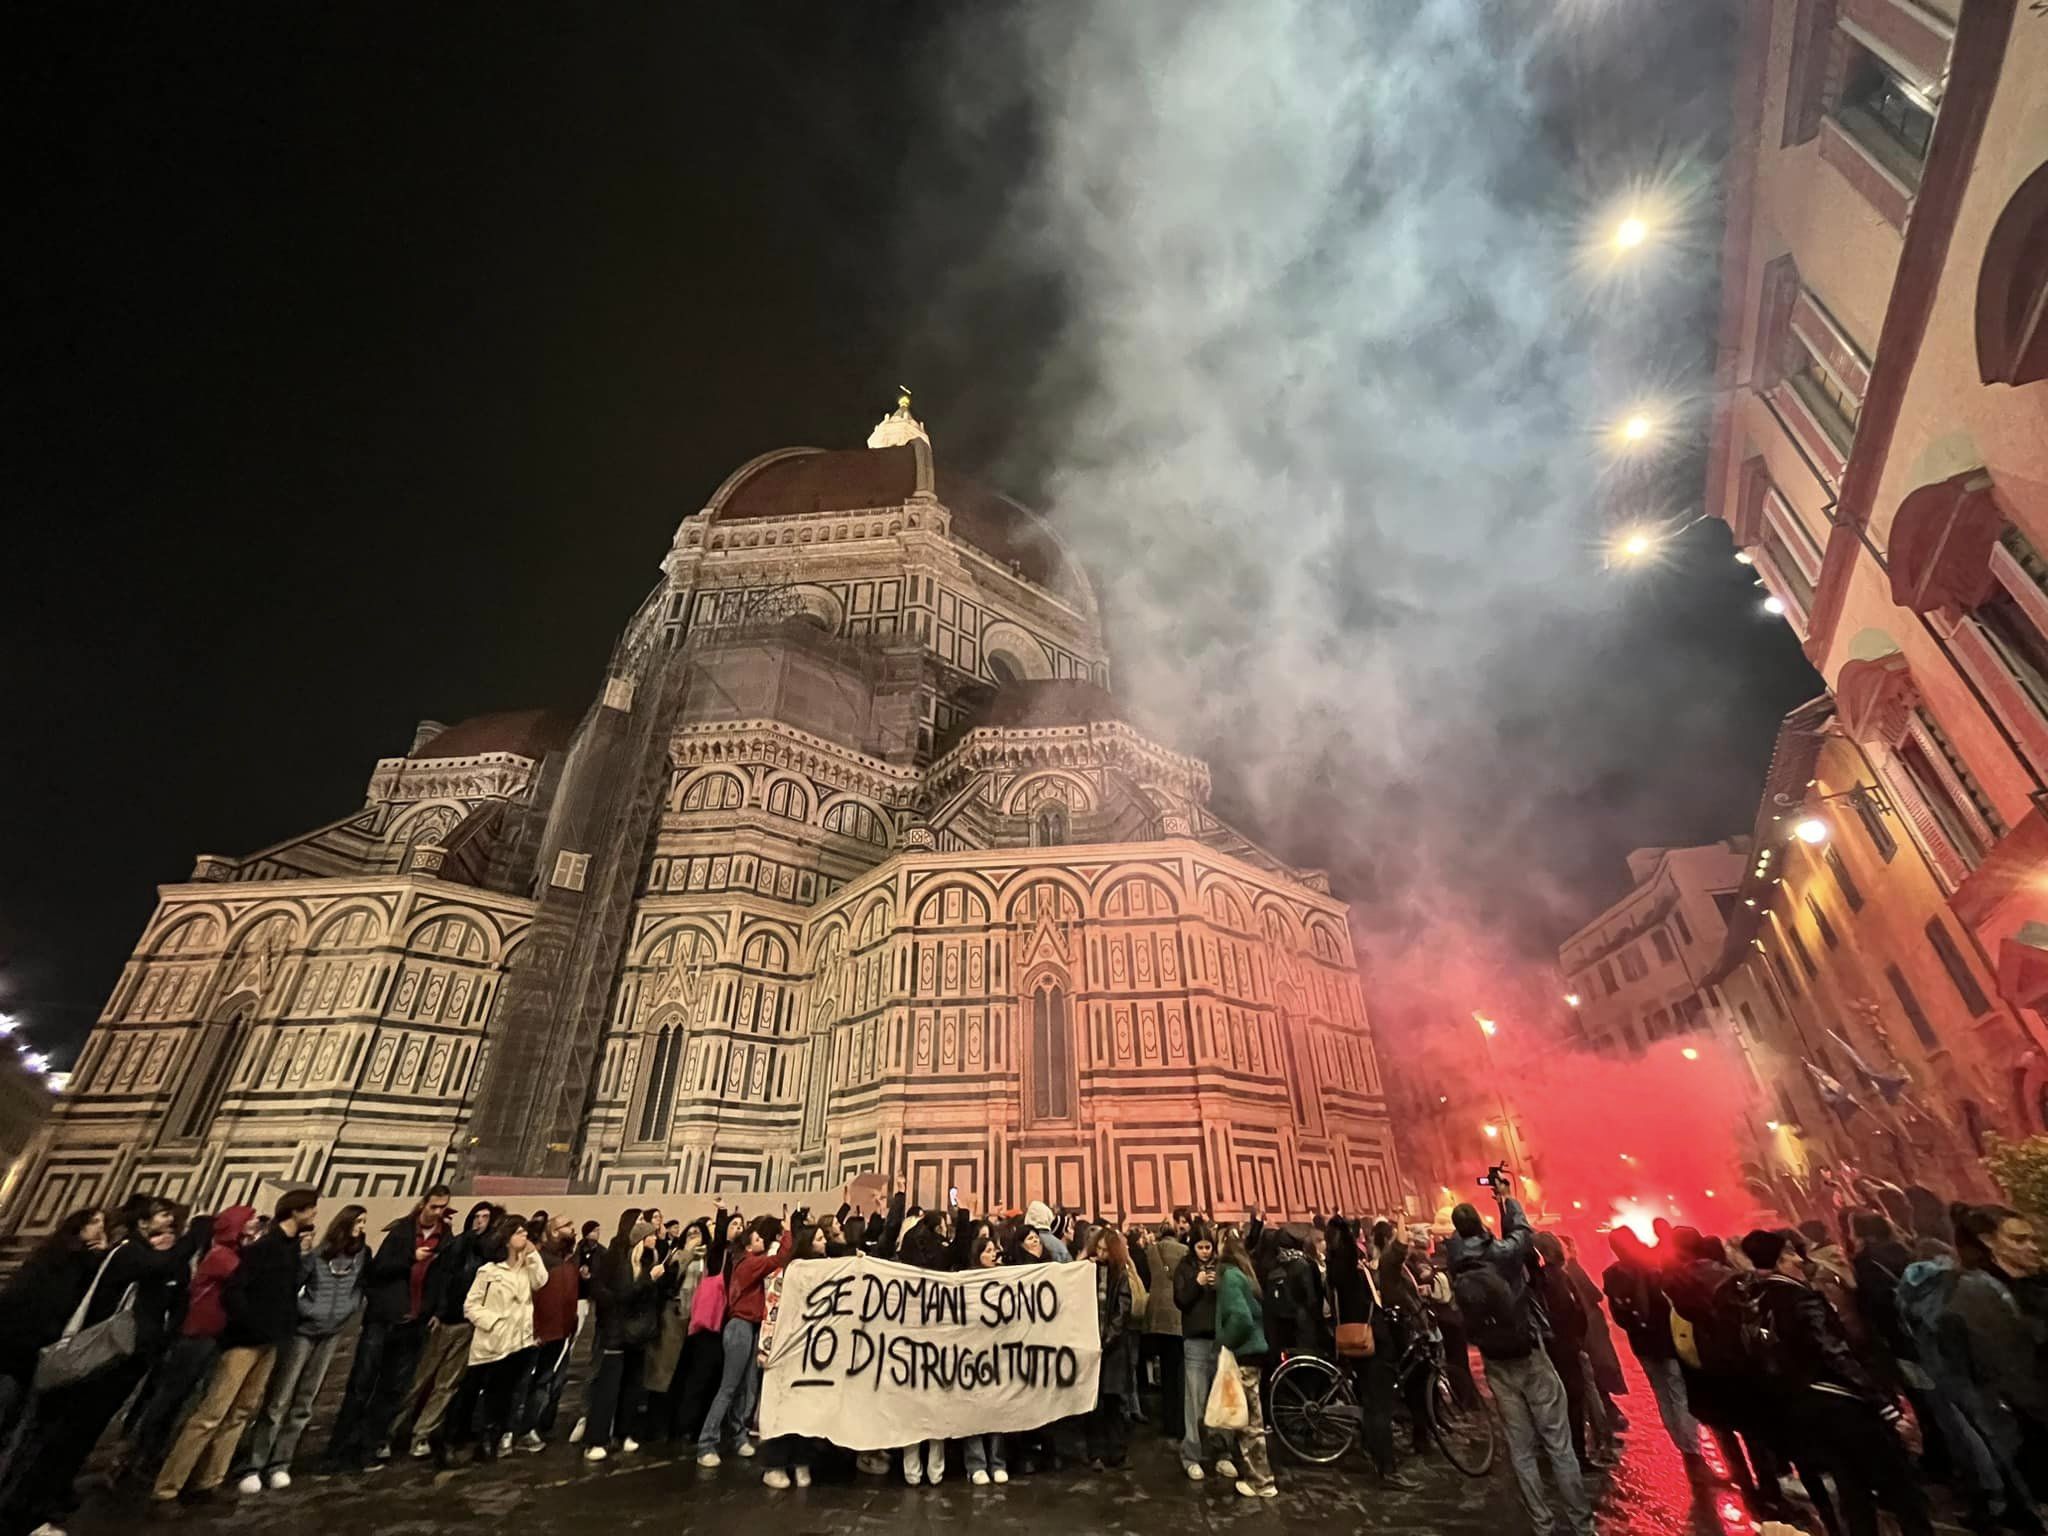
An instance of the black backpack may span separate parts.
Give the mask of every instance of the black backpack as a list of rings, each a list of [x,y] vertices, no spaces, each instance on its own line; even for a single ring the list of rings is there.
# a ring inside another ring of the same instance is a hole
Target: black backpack
[[[1469,1265],[1452,1277],[1453,1296],[1464,1319],[1467,1336],[1486,1359],[1518,1359],[1527,1357],[1536,1347],[1538,1338],[1526,1299],[1518,1300],[1502,1274],[1493,1266],[1482,1262]]]
[[[1762,1302],[1763,1278],[1754,1274],[1738,1272],[1723,1280],[1711,1295],[1705,1339],[1701,1347],[1703,1365],[1722,1374],[1762,1379],[1781,1375],[1784,1357]]]

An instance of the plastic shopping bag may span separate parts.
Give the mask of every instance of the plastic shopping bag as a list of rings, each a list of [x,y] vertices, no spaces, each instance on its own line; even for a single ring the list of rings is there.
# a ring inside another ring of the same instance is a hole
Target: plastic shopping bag
[[[1227,1348],[1220,1348],[1215,1375],[1204,1412],[1204,1424],[1210,1428],[1222,1430],[1240,1430],[1249,1426],[1248,1404],[1234,1354]]]

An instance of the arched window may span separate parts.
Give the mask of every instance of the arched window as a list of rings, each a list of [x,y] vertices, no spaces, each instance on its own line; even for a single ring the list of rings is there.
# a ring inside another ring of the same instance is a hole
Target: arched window
[[[226,1016],[202,1027],[181,1086],[165,1122],[171,1136],[180,1139],[199,1138],[209,1129],[221,1106],[239,1050],[252,1003],[244,1002]]]
[[[1073,1117],[1073,1069],[1065,990],[1049,977],[1039,983],[1031,998],[1032,1052],[1032,1118],[1039,1120],[1065,1120]]]
[[[645,1092],[637,1124],[637,1139],[642,1142],[664,1141],[668,1137],[675,1094],[675,1089],[682,1049],[682,1028],[671,1025],[661,1029],[655,1037],[644,1082]]]
[[[986,662],[989,673],[999,687],[1009,686],[1020,680],[1021,675],[1014,661],[1004,653],[995,652],[987,655]]]
[[[1041,805],[1033,814],[1031,840],[1033,846],[1042,847],[1064,846],[1069,840],[1068,814],[1065,807],[1052,801]]]

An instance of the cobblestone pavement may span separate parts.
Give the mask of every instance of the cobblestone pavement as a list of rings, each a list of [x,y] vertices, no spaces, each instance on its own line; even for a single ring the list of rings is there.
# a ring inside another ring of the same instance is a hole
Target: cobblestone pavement
[[[954,1454],[943,1486],[911,1489],[895,1479],[857,1478],[849,1466],[822,1469],[813,1489],[772,1492],[761,1485],[758,1463],[728,1457],[722,1469],[702,1472],[680,1446],[655,1445],[593,1466],[569,1445],[440,1473],[425,1462],[399,1461],[359,1478],[302,1477],[288,1490],[175,1509],[169,1521],[192,1534],[260,1530],[264,1536],[379,1536],[494,1530],[513,1518],[521,1536],[689,1528],[693,1536],[760,1536],[765,1517],[772,1536],[881,1532],[905,1536],[973,1529],[978,1536],[1035,1536],[1077,1530],[1164,1536],[1165,1532],[1298,1528],[1308,1523],[1322,1536],[1357,1530],[1516,1536],[1527,1531],[1503,1450],[1488,1477],[1467,1479],[1434,1455],[1405,1462],[1423,1485],[1416,1493],[1383,1493],[1357,1453],[1335,1468],[1293,1464],[1273,1442],[1280,1497],[1265,1501],[1242,1500],[1220,1479],[1192,1485],[1183,1476],[1173,1450],[1149,1426],[1134,1426],[1129,1469],[1101,1474],[1081,1467],[984,1488],[970,1486]],[[1601,1536],[1749,1536],[1751,1519],[1726,1483],[1695,1490],[1659,1425],[1646,1388],[1635,1376],[1636,1390],[1625,1402],[1637,1411],[1621,1463],[1599,1483]],[[146,1515],[141,1501],[117,1499],[89,1472],[84,1506],[64,1527],[73,1536],[127,1536]],[[581,1388],[572,1382],[564,1407],[581,1402]]]

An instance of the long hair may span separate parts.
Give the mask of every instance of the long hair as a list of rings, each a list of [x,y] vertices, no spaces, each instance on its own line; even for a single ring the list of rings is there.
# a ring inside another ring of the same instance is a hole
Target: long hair
[[[1226,1230],[1219,1249],[1220,1263],[1230,1264],[1240,1270],[1257,1291],[1259,1284],[1258,1276],[1241,1234],[1234,1227]]]
[[[319,1248],[320,1256],[324,1259],[355,1255],[364,1245],[365,1239],[354,1232],[355,1222],[367,1214],[366,1208],[356,1203],[343,1207],[328,1225]]]
[[[1098,1229],[1095,1238],[1096,1248],[1106,1254],[1112,1266],[1120,1273],[1131,1268],[1127,1243],[1122,1234],[1112,1227],[1105,1226]]]
[[[483,1235],[476,1240],[475,1251],[477,1258],[483,1263],[503,1263],[507,1258],[513,1233],[525,1227],[525,1218],[512,1214],[505,1214],[497,1217]]]
[[[629,1238],[633,1227],[639,1222],[641,1208],[627,1208],[622,1211],[615,1231],[614,1240],[615,1245],[619,1240]]]
[[[96,1206],[78,1209],[68,1214],[50,1234],[39,1244],[34,1256],[40,1258],[85,1251],[86,1246],[81,1233],[95,1218],[104,1216],[102,1208]]]

